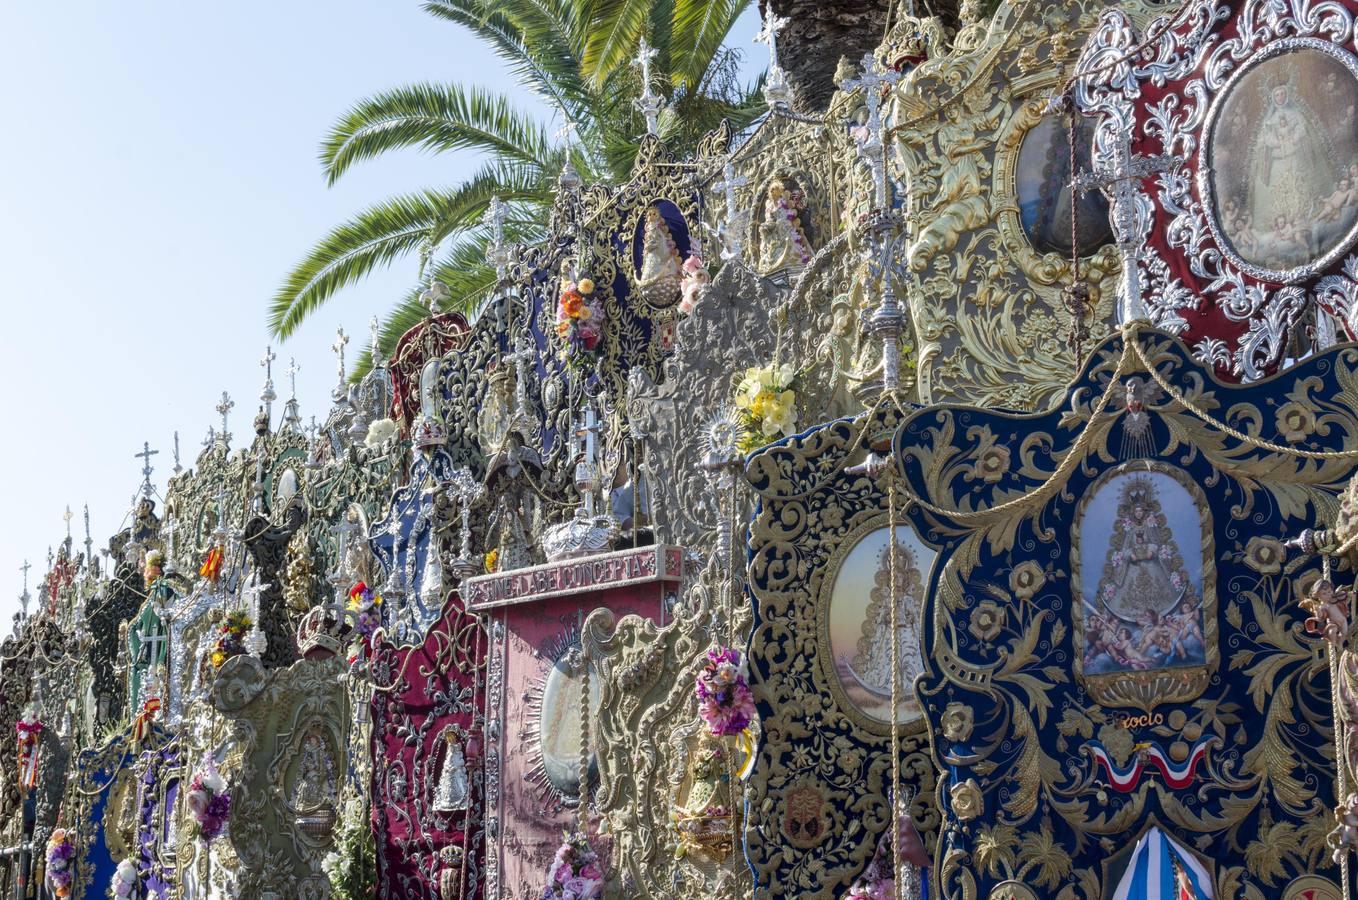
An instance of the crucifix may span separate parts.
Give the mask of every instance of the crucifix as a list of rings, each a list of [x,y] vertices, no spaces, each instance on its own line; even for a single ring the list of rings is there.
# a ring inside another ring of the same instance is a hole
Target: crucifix
[[[791,22],[788,18],[776,16],[770,8],[760,30],[756,35],[753,41],[769,46],[770,62],[767,73],[764,94],[766,101],[771,107],[790,105],[792,97],[790,89],[786,81],[786,75],[779,62],[777,44],[777,34]]]
[[[158,451],[149,449],[149,442],[144,442],[144,448],[142,452],[134,455],[134,458],[139,458],[143,460],[143,466],[142,470],[143,478],[142,492],[145,497],[149,498],[153,495],[154,491],[150,478],[154,468],[150,464],[150,457],[158,454]]]
[[[71,522],[74,516],[68,504],[62,517],[65,523],[67,532],[66,537],[66,542],[68,549],[72,543]]]
[[[882,134],[884,124],[881,115],[881,90],[883,86],[891,87],[903,77],[900,72],[882,67],[879,61],[870,53],[866,53],[861,61],[862,73],[858,78],[845,79],[839,83],[839,89],[847,93],[863,88],[868,118],[864,126],[868,135],[859,147],[859,154],[866,159],[872,171],[874,186],[874,207],[879,210],[887,208],[889,201],[887,190],[887,161],[886,144]]]
[[[743,232],[745,221],[745,212],[738,207],[737,189],[748,184],[750,179],[738,173],[733,160],[729,156],[723,164],[723,179],[713,185],[713,189],[724,194],[726,205],[726,220],[720,234],[723,244],[722,259],[738,258],[743,249]]]
[[[174,475],[178,475],[183,471],[180,459],[180,443],[178,431],[176,430],[173,436],[173,453],[174,465],[172,470]]]
[[[526,334],[520,333],[516,339],[513,357],[516,371],[515,397],[516,415],[526,417],[530,415],[528,396],[528,385],[532,372],[532,366],[535,360],[535,355],[532,341]]]
[[[215,408],[221,417],[221,423],[222,427],[218,435],[218,439],[224,450],[228,448],[231,436],[228,430],[228,417],[231,410],[235,405],[226,391],[223,391],[220,402]]]
[[[345,558],[348,551],[350,535],[357,527],[350,522],[347,513],[339,518],[341,519],[329,529],[335,539],[335,552],[334,565],[328,578],[335,591],[335,602],[343,607],[346,601],[347,591],[352,582],[349,576],[356,573],[348,573],[345,569]],[[353,580],[357,580],[356,574]]]
[[[509,251],[504,241],[504,227],[507,219],[508,207],[498,196],[493,196],[488,205],[486,219],[491,229],[491,238],[487,245],[486,259],[495,269],[500,280],[506,276],[509,260]]]
[[[337,384],[332,393],[333,399],[337,402],[341,401],[347,394],[345,383],[346,368],[344,359],[345,353],[345,348],[349,339],[342,326],[337,329],[337,337],[331,348],[337,355]]]
[[[296,363],[295,358],[290,358],[289,362],[289,366],[286,372],[290,380],[290,399],[296,400],[296,376],[300,370],[300,366]]]
[[[1137,182],[1152,175],[1169,171],[1180,161],[1167,153],[1150,156],[1132,154],[1130,133],[1122,132],[1113,137],[1112,158],[1103,172],[1083,172],[1076,174],[1072,181],[1072,192],[1083,194],[1095,188],[1100,189],[1110,200],[1112,223],[1122,261],[1122,270],[1119,288],[1119,316],[1121,324],[1149,318],[1142,298],[1138,262],[1148,221],[1138,222],[1137,201],[1139,192]]]
[[[566,160],[558,179],[558,184],[561,189],[568,194],[572,194],[582,186],[583,180],[573,165],[572,160],[573,139],[578,126],[569,118],[564,109],[561,109],[563,124],[555,133],[555,137],[564,141]]]
[[[640,41],[638,54],[632,62],[636,66],[640,68],[643,87],[641,95],[635,103],[644,116],[646,121],[647,134],[654,136],[658,134],[658,114],[663,104],[662,98],[651,89],[651,62],[657,54],[656,50],[650,46],[643,35]]]
[[[266,369],[266,380],[260,398],[265,406],[265,413],[271,422],[272,416],[272,403],[277,397],[272,379],[272,363],[277,357],[273,351],[271,345],[267,345],[265,354],[259,362],[261,366]]]

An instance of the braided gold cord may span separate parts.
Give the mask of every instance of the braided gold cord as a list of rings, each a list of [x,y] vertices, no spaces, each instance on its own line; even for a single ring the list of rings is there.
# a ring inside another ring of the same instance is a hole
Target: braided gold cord
[[[896,900],[902,900],[903,883],[900,850],[899,796],[900,774],[900,754],[898,712],[900,680],[898,618],[896,530],[896,490],[894,473],[888,473],[889,546],[888,551],[888,563],[890,588],[888,594],[890,609],[889,614],[891,665],[890,715],[891,723],[891,785],[888,793],[891,810],[890,818],[893,880],[893,895]]]

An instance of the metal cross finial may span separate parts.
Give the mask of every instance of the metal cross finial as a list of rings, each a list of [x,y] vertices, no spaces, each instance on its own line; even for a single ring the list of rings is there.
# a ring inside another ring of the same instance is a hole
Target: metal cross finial
[[[1119,288],[1119,312],[1121,324],[1146,319],[1148,315],[1141,296],[1138,260],[1141,253],[1144,228],[1138,228],[1137,201],[1137,182],[1154,174],[1170,171],[1179,161],[1176,157],[1166,154],[1147,156],[1133,154],[1131,149],[1132,135],[1124,131],[1117,134],[1113,142],[1111,159],[1101,172],[1075,174],[1071,189],[1082,194],[1096,188],[1101,189],[1111,202],[1112,224],[1122,260],[1122,270]]]
[[[217,436],[224,449],[228,446],[231,436],[228,430],[228,419],[230,411],[235,405],[228,392],[222,391],[221,400],[215,408],[221,417],[222,428]]]
[[[66,525],[67,536],[66,536],[68,544],[72,541],[71,527],[71,522],[74,517],[69,505],[68,504],[62,517]]]
[[[748,184],[750,179],[738,173],[733,160],[728,157],[723,166],[723,180],[713,185],[714,190],[724,193],[726,205],[726,221],[722,230],[723,246],[722,258],[727,259],[735,258],[740,255],[743,249],[743,231],[747,214],[738,206],[737,189]]]
[[[173,460],[174,458],[173,474],[178,475],[183,471],[180,459],[180,441],[177,429],[173,436]]]
[[[486,219],[491,228],[491,238],[487,245],[486,260],[496,269],[497,275],[501,280],[505,277],[509,261],[509,251],[504,241],[505,224],[507,219],[508,207],[498,196],[493,196],[488,205]]]
[[[86,564],[90,565],[93,559],[92,550],[92,543],[89,509],[87,502],[84,506],[84,514],[85,536],[84,544],[85,548]]]
[[[151,497],[154,491],[150,478],[154,470],[150,463],[150,457],[158,454],[159,451],[149,449],[149,442],[144,442],[144,448],[142,452],[134,455],[134,458],[139,458],[143,460],[143,465],[142,469],[143,479],[142,491],[145,497]]]
[[[861,62],[862,74],[857,78],[846,79],[838,86],[846,93],[862,88],[864,92],[864,100],[868,113],[868,119],[864,126],[867,133],[866,139],[860,144],[859,152],[868,162],[873,172],[875,189],[875,209],[885,209],[888,204],[886,162],[886,143],[882,136],[883,124],[881,113],[881,87],[894,85],[903,75],[897,71],[884,68],[870,52],[865,54]]]
[[[28,588],[28,578],[29,572],[32,567],[26,558],[23,564],[20,568],[23,574],[23,591],[19,598],[24,619],[27,619],[27,613],[28,605],[31,599],[31,595]]]
[[[637,106],[645,118],[648,135],[658,135],[658,114],[664,101],[653,91],[651,85],[651,62],[657,54],[656,50],[650,46],[643,35],[640,41],[637,57],[633,60],[633,64],[640,68],[643,87],[642,93],[637,101]]]
[[[337,329],[337,337],[331,348],[337,355],[337,386],[331,395],[338,401],[343,398],[347,392],[344,390],[346,370],[345,363],[345,347],[350,340],[342,326]]]
[[[289,368],[285,371],[290,380],[290,399],[296,399],[296,377],[301,367],[296,363],[295,358],[290,358],[289,363]]]
[[[267,345],[265,354],[260,361],[260,366],[266,369],[266,380],[259,399],[264,404],[266,414],[271,421],[272,403],[277,397],[272,379],[272,364],[277,358],[270,345]]]
[[[770,53],[770,64],[765,78],[764,97],[770,107],[789,106],[792,100],[792,91],[786,80],[786,74],[779,62],[777,44],[777,34],[791,22],[788,18],[775,16],[770,9],[754,41],[768,45]]]
[[[370,362],[371,368],[377,368],[382,365],[383,359],[380,348],[380,322],[377,316],[372,316],[369,323],[370,331]]]

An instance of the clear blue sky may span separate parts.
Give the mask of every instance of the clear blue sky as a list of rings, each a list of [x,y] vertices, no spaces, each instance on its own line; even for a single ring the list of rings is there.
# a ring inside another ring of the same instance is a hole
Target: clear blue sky
[[[405,154],[360,166],[326,189],[316,150],[329,125],[354,101],[388,87],[426,79],[497,86],[528,106],[536,101],[511,83],[498,59],[456,26],[425,15],[415,0],[245,0],[231,4],[78,0],[70,3],[0,3],[0,79],[6,134],[0,142],[0,352],[11,382],[1,401],[10,433],[0,446],[5,514],[0,519],[0,633],[6,632],[21,589],[20,564],[29,558],[36,580],[48,550],[64,537],[63,509],[70,504],[77,545],[83,538],[80,507],[88,501],[96,549],[120,527],[141,477],[137,453],[145,440],[158,450],[153,480],[161,492],[170,471],[173,433],[180,431],[184,466],[191,465],[224,388],[237,400],[231,423],[235,447],[247,439],[262,383],[267,301],[288,269],[322,233],[364,206],[393,193],[458,181],[476,158]],[[366,341],[368,318],[387,309],[414,281],[417,264],[413,258],[341,294],[277,351],[275,382],[285,400],[287,360],[295,355],[304,417],[324,417],[336,368],[330,347],[337,326]],[[764,49],[749,43],[759,24],[752,10],[732,36],[751,63],[763,64]]]

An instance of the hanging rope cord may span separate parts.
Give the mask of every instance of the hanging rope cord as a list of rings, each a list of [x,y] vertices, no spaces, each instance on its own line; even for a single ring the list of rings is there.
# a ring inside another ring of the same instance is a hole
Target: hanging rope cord
[[[891,782],[888,796],[891,807],[890,820],[894,900],[902,900],[904,883],[900,849],[900,741],[898,709],[901,677],[899,660],[897,538],[897,501],[895,472],[888,472],[888,499],[889,533],[888,537],[889,617],[891,665],[890,714]]]
[[[1110,376],[1106,388],[1092,407],[1082,430],[1053,473],[1040,484],[1007,501],[982,510],[958,510],[939,506],[905,489],[900,488],[905,506],[913,504],[936,515],[947,517],[957,522],[981,522],[994,520],[1017,508],[1032,504],[1035,498],[1045,498],[1060,487],[1084,457],[1093,437],[1091,426],[1109,409],[1116,394],[1124,388],[1120,380],[1123,375],[1143,369],[1168,396],[1192,415],[1213,428],[1227,434],[1247,446],[1296,458],[1316,460],[1358,459],[1358,450],[1314,451],[1282,445],[1246,434],[1211,415],[1187,397],[1161,375],[1148,358],[1139,342],[1140,331],[1149,325],[1143,321],[1134,321],[1123,326],[1123,350]],[[886,406],[893,405],[903,417],[915,412],[905,406],[896,392],[886,392],[862,419],[869,420]],[[868,434],[868,428],[861,428],[843,457],[850,458],[862,447]],[[839,472],[833,471],[803,493],[810,494],[819,490]],[[1358,536],[1354,537],[1342,549],[1358,544]]]
[[[1348,792],[1346,766],[1344,755],[1344,750],[1347,740],[1347,728],[1339,716],[1334,716],[1334,734],[1336,769],[1336,797],[1339,802],[1343,801]],[[1340,708],[1339,685],[1339,653],[1335,645],[1326,640],[1326,652],[1331,682],[1332,709],[1336,710]],[[1344,900],[1351,898],[1349,853],[1344,851],[1339,859]],[[1322,575],[1328,581],[1332,576],[1330,555],[1326,554],[1322,558]]]

